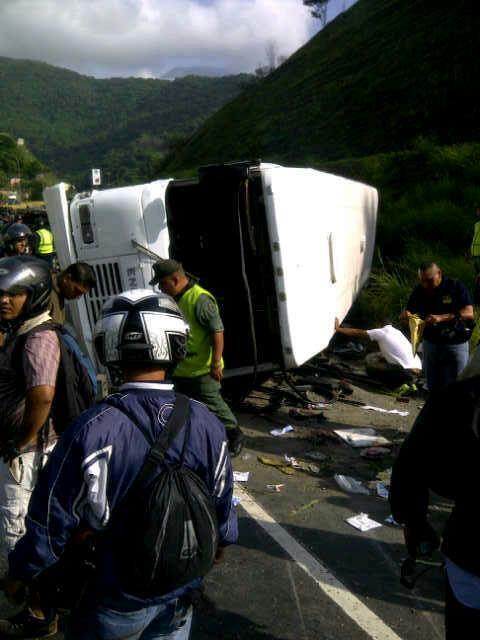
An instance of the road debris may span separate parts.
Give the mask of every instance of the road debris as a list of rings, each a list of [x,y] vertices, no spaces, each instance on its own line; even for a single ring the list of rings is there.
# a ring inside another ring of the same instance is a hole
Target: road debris
[[[248,482],[250,473],[249,471],[245,472],[235,471],[233,473],[233,478],[234,482]]]
[[[389,496],[389,487],[383,482],[377,482],[376,487],[377,496],[381,497],[380,498],[388,500]]]
[[[258,456],[258,459],[262,464],[275,467],[276,468],[283,473],[287,475],[294,475],[295,471],[292,467],[287,465],[284,460],[278,458],[274,458],[265,456]]]
[[[391,454],[391,452],[388,448],[384,447],[370,447],[365,449],[360,452],[361,457],[372,460],[380,459]]]
[[[319,451],[313,450],[307,452],[303,454],[303,457],[318,462],[324,462],[328,460],[329,456]]]
[[[235,508],[236,507],[241,503],[241,498],[238,496],[233,495],[232,498],[232,504]]]
[[[281,428],[274,429],[270,431],[270,434],[274,436],[281,436],[294,431],[294,427],[291,425],[286,425],[285,427]]]
[[[290,511],[290,515],[296,515],[299,513],[307,510],[310,509],[320,502],[320,500],[319,499],[315,499],[303,505],[301,505],[298,509]]]
[[[391,514],[385,518],[385,523],[392,525],[393,526],[400,527],[404,526],[402,524],[397,522],[393,517]]]
[[[273,492],[280,493],[281,491],[285,486],[285,484],[267,484],[266,487],[269,490]]]
[[[370,405],[366,405],[361,407],[363,408],[363,409],[382,413],[399,415],[403,417],[405,417],[409,415],[409,411],[401,411],[396,409],[392,409],[388,410],[383,408]]]
[[[360,513],[360,514],[346,519],[346,522],[355,528],[363,532],[365,532],[375,528],[381,527],[382,524],[372,519],[365,513]]]
[[[360,448],[371,447],[378,445],[387,445],[391,443],[385,438],[381,436],[377,436],[374,428],[351,428],[349,429],[340,429],[333,432],[339,436],[339,437],[352,447]]]
[[[339,474],[335,474],[334,478],[338,486],[343,490],[349,493],[359,494],[366,495],[370,495],[370,491],[365,487],[361,481],[357,480],[352,477]]]

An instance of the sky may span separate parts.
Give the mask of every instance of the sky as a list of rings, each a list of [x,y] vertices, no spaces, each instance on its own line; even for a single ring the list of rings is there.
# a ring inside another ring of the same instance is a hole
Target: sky
[[[318,20],[314,20],[301,0],[0,0],[0,56],[38,60],[97,77],[131,76],[142,77],[162,77],[175,68],[193,68],[225,73],[251,72],[267,62],[267,48],[274,48],[278,56],[289,56],[315,34],[321,26]],[[343,9],[351,7],[355,0],[330,0],[328,15],[330,20]]]

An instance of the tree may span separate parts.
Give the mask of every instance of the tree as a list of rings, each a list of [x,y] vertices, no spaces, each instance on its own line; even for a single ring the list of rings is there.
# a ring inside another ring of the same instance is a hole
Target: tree
[[[327,16],[327,12],[329,0],[303,0],[303,4],[309,7],[311,11],[312,16],[318,19],[322,22],[322,26],[326,24]]]

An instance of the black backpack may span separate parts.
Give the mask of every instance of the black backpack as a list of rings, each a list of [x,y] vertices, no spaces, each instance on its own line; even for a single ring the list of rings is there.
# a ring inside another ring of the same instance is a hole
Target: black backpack
[[[205,576],[213,565],[218,545],[218,523],[212,496],[202,479],[184,464],[184,457],[190,429],[189,415],[189,398],[177,393],[174,409],[166,425],[151,450],[140,472],[116,511],[113,526],[115,533],[114,552],[117,558],[124,589],[143,597],[157,597],[171,592],[197,578]],[[184,426],[186,430],[180,462],[173,465],[165,462],[165,453]],[[129,413],[109,403],[128,417],[148,440],[145,430]]]
[[[33,334],[48,330],[54,330],[58,335],[60,350],[60,359],[55,390],[55,394],[50,414],[53,420],[54,428],[57,433],[61,434],[75,418],[95,403],[97,389],[95,371],[91,362],[82,352],[78,344],[71,334],[62,326],[52,322],[45,322],[19,337],[12,352],[12,362],[23,377],[22,353],[27,337]]]

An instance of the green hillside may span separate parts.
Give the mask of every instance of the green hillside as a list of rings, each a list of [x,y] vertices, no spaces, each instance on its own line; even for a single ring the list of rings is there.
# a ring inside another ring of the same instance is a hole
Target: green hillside
[[[208,163],[240,158],[259,157],[266,160],[313,165],[323,161],[405,149],[412,145],[417,136],[433,136],[439,143],[447,144],[480,139],[480,104],[476,96],[480,86],[480,11],[475,0],[360,0],[352,8],[337,18],[271,75],[219,110],[166,165],[169,172]]]
[[[253,79],[247,75],[212,78],[191,76],[172,81],[132,78],[96,79],[42,63],[0,57],[0,130],[25,139],[29,148],[61,176],[80,178],[93,166],[101,166],[110,179],[119,182],[134,181],[153,171],[153,166],[171,142],[177,138],[189,134],[217,109],[237,95]]]

